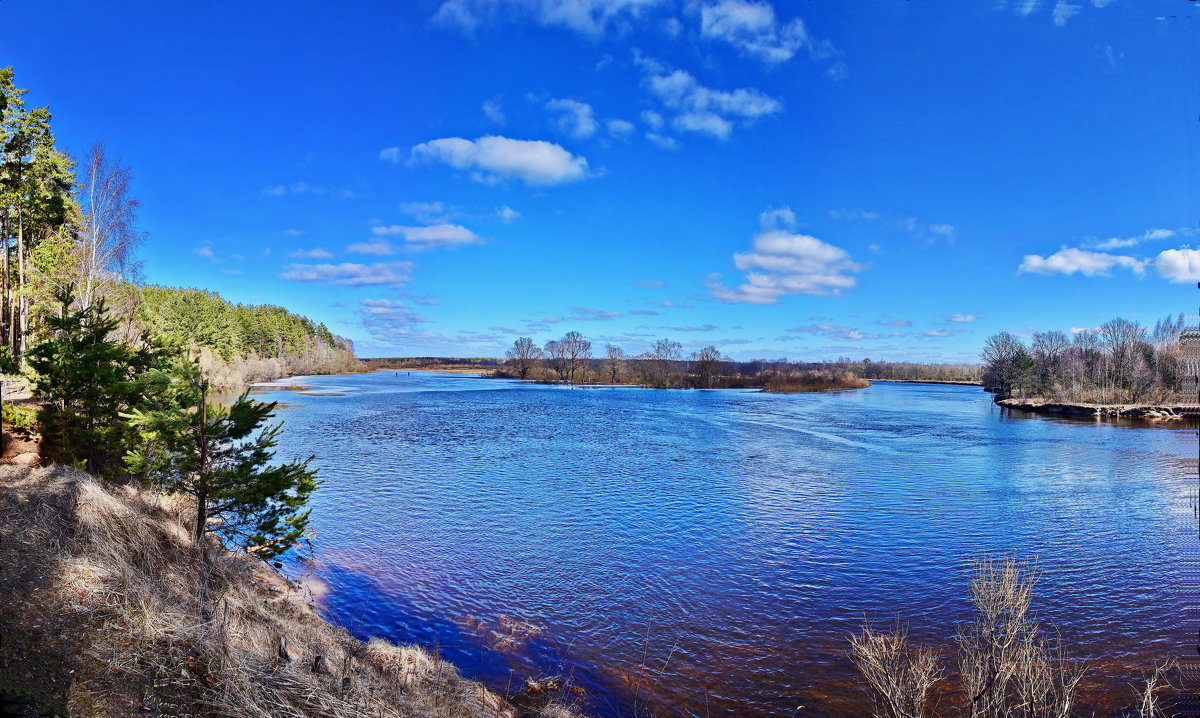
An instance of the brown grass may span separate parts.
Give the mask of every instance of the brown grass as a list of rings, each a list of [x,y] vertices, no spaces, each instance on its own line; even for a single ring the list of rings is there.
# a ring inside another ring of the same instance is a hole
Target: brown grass
[[[323,620],[312,607],[305,592],[256,559],[207,545],[203,551],[189,539],[188,506],[181,500],[138,487],[106,485],[79,471],[62,468],[34,470],[4,467],[0,471],[0,495],[30,509],[30,524],[40,532],[30,544],[38,550],[24,559],[42,561],[47,586],[37,600],[54,596],[54,615],[89,627],[86,634],[62,624],[63,654],[72,654],[73,673],[68,703],[72,714],[95,716],[127,715],[132,711],[163,715],[194,715],[274,718],[278,716],[517,717],[518,709],[479,684],[461,678],[453,666],[419,648],[393,645],[378,639],[365,644]],[[20,527],[2,524],[14,516],[0,517],[0,529],[15,530]],[[547,706],[545,715],[561,715],[559,707]]]

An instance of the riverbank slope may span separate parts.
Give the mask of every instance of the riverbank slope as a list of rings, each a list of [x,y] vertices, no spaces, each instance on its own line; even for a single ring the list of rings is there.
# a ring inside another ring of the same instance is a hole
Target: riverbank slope
[[[1171,403],[1109,405],[1052,401],[1038,398],[1008,398],[995,401],[1002,407],[1042,414],[1080,416],[1099,418],[1130,418],[1164,420],[1178,420],[1188,418],[1200,418],[1200,405]]]
[[[302,587],[287,581],[259,559],[214,548],[202,553],[190,540],[189,508],[183,501],[141,487],[106,484],[76,469],[0,466],[0,666],[0,715],[161,716],[363,716],[497,718],[571,715],[555,706],[521,710],[480,684],[463,679],[453,666],[420,649],[374,640],[365,644],[318,616]]]

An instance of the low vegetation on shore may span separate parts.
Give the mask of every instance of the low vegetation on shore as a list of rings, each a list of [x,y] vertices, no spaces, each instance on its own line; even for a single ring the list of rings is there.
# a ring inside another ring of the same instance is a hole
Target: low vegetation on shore
[[[117,718],[130,715],[276,717],[281,716],[515,718],[519,712],[502,697],[463,677],[436,654],[379,640],[363,643],[319,617],[303,588],[280,577],[269,565],[245,552],[225,551],[210,541],[196,543],[194,501],[181,494],[167,494],[133,483],[107,483],[76,469],[60,466],[47,469],[0,467],[0,623],[6,640],[0,644],[0,663],[11,668],[0,677],[0,707],[13,711]],[[570,716],[563,707],[552,706],[526,711],[524,715]]]
[[[1181,316],[1158,321],[1152,329],[1126,319],[1114,319],[1095,329],[1074,330],[1071,336],[1061,331],[1035,332],[1029,345],[1006,331],[988,337],[982,353],[984,387],[995,394],[996,401],[1011,400],[1033,409],[1046,405],[1062,407],[1072,405],[1093,409],[1115,406],[1129,407],[1196,403],[1195,386],[1185,394],[1185,383],[1190,373],[1185,364],[1184,342],[1187,333]]]

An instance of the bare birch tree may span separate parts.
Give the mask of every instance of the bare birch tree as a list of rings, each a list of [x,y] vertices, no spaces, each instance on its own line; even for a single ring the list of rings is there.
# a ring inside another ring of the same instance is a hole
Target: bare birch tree
[[[129,278],[138,268],[132,257],[136,247],[146,236],[136,230],[137,211],[141,203],[130,195],[131,172],[128,166],[107,155],[103,143],[96,143],[89,150],[84,164],[81,191],[84,215],[79,248],[79,264],[81,295],[80,300],[84,308],[90,307],[98,297],[121,278]]]

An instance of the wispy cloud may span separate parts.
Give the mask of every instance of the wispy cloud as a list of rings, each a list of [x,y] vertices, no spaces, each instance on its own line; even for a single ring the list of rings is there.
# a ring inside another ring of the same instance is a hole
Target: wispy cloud
[[[833,53],[833,48],[829,43],[812,39],[803,21],[798,17],[782,24],[776,17],[774,9],[769,3],[743,0],[719,0],[703,5],[700,10],[700,32],[702,37],[724,42],[736,48],[741,52],[769,64],[777,64],[789,60],[801,49],[806,48],[815,57],[826,57]]]
[[[290,264],[281,275],[281,279],[300,282],[318,282],[347,287],[382,286],[401,287],[411,281],[411,273],[414,265],[410,262],[385,262],[370,264],[343,263],[339,264]]]
[[[503,111],[501,103],[497,100],[487,100],[482,104],[481,108],[485,116],[492,122],[496,124],[504,124],[507,119]]]
[[[644,84],[648,91],[673,113],[672,126],[677,131],[705,134],[727,140],[736,124],[748,124],[758,119],[783,112],[783,105],[779,100],[753,88],[741,88],[733,90],[718,90],[702,86],[697,79],[685,70],[671,70],[659,61],[636,54],[635,60],[645,72]],[[656,134],[660,134],[655,119],[661,119],[660,115],[643,113],[643,118],[649,121]]]
[[[827,337],[837,341],[858,341],[882,338],[885,335],[867,332],[851,327],[823,323],[821,324],[804,325],[786,329],[790,333],[797,333],[818,335]]]
[[[559,131],[573,138],[582,139],[590,137],[596,133],[598,126],[592,106],[584,102],[572,99],[558,98],[552,98],[545,103],[545,108],[554,115],[553,124]]]
[[[503,206],[496,207],[494,211],[496,217],[502,222],[507,224],[521,217],[521,213],[506,205],[501,205]]]
[[[913,216],[886,216],[877,211],[833,209],[828,212],[832,219],[840,221],[858,221],[876,225],[908,234],[912,237],[932,244],[941,241],[952,244],[955,240],[956,229],[953,224],[942,222],[927,223]]]
[[[422,250],[484,243],[483,238],[463,226],[454,224],[438,224],[423,226],[406,226],[400,225],[376,226],[372,228],[373,239],[367,242],[354,243],[348,246],[347,250],[355,253],[381,255],[392,254],[399,250],[384,238],[391,237],[401,237],[405,243],[404,248],[412,250]]]
[[[977,316],[973,314],[955,314],[947,318],[947,321],[953,323],[972,323],[977,320]]]
[[[481,27],[504,20],[533,22],[545,26],[562,28],[593,37],[601,35],[615,22],[635,20],[656,5],[666,4],[666,0],[445,0],[434,14],[430,22],[435,25],[453,28],[468,34],[475,34]]]
[[[479,182],[491,184],[510,179],[516,179],[533,186],[546,186],[581,180],[588,176],[588,162],[586,158],[574,155],[559,145],[541,140],[521,140],[498,136],[486,136],[473,140],[456,137],[438,139],[416,145],[411,150],[412,161],[443,164],[456,169],[469,172],[472,179]]]
[[[333,257],[332,253],[322,248],[318,247],[310,249],[298,249],[290,253],[289,257],[297,259],[328,259]]]

